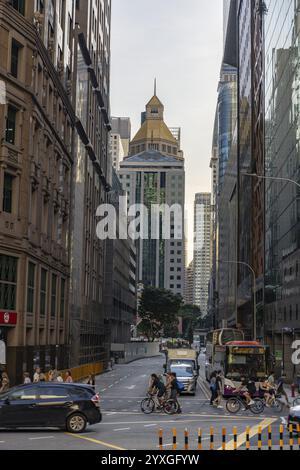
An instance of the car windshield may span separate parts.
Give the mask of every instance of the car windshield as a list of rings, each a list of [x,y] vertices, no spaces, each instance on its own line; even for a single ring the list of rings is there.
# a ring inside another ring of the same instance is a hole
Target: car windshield
[[[174,366],[171,367],[171,371],[172,373],[176,373],[177,377],[189,377],[193,376],[193,369],[191,366],[187,365],[188,366],[182,366],[178,367]]]

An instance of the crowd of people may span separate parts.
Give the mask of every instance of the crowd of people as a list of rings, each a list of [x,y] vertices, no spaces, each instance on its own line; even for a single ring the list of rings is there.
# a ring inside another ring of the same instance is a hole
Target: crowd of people
[[[56,370],[57,369],[49,370],[46,374],[40,369],[42,368],[37,367],[34,372],[32,377],[27,371],[23,375],[23,385],[29,385],[33,383],[46,382],[53,383],[73,383],[74,381],[72,376],[72,372],[69,370],[64,374]],[[7,372],[3,372],[0,376],[0,393],[5,393],[11,388],[10,384],[10,380]],[[88,385],[95,387],[95,376],[91,374],[85,382]]]

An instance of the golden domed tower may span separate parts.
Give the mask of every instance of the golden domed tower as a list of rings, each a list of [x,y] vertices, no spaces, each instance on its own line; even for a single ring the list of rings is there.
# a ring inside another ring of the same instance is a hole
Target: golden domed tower
[[[140,129],[130,143],[129,157],[135,155],[151,150],[157,151],[164,155],[174,157],[179,160],[183,160],[183,155],[180,148],[180,142],[175,137],[164,121],[164,106],[156,95],[156,85],[155,87],[154,94],[150,101],[147,103],[146,108],[145,119]]]

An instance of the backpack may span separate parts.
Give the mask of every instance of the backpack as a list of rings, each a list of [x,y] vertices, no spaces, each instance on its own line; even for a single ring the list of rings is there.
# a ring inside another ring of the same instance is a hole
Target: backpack
[[[183,392],[185,388],[184,384],[183,384],[177,380],[176,381],[176,386],[179,393],[182,393]]]
[[[257,391],[256,387],[255,382],[251,381],[248,384],[248,392],[253,395],[255,395]]]

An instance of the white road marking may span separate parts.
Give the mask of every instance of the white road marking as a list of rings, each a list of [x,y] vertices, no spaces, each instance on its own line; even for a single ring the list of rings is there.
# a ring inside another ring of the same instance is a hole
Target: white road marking
[[[108,389],[102,389],[101,392],[104,392]]]
[[[145,428],[154,427],[158,426],[155,424],[147,424],[149,425],[144,425]]]
[[[43,440],[50,439],[54,439],[54,436],[48,436],[46,437],[42,437],[30,438],[28,439],[32,441],[37,440]]]
[[[122,428],[118,429],[114,429],[114,432],[125,431],[132,429],[130,428]]]
[[[132,389],[136,388],[136,385],[132,385],[130,386],[124,387],[129,390],[134,390]]]
[[[0,441],[0,444],[4,444],[6,442],[4,441]]]

